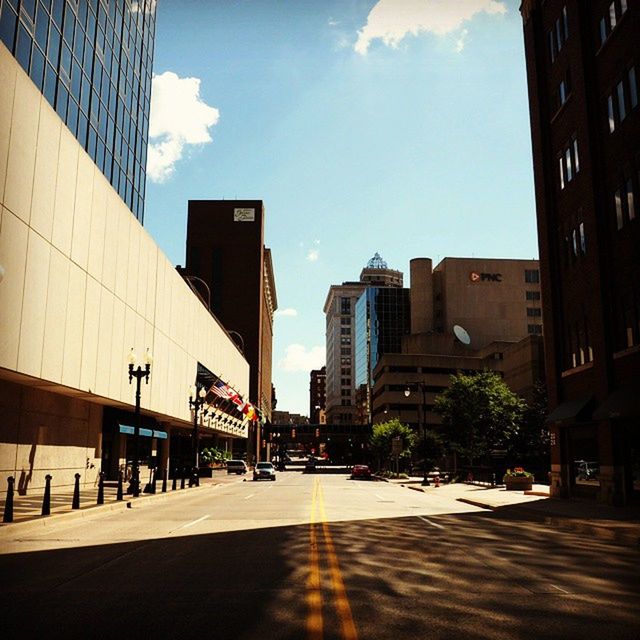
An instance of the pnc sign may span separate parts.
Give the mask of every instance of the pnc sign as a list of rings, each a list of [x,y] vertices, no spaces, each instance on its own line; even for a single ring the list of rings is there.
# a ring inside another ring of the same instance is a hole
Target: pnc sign
[[[469,275],[470,281],[474,283],[481,282],[502,282],[502,274],[498,273],[480,273],[472,271]]]

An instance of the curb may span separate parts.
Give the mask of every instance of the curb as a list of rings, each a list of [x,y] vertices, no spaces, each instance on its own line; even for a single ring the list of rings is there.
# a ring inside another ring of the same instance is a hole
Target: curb
[[[128,496],[122,501],[111,502],[103,505],[93,505],[82,507],[77,510],[54,513],[49,516],[39,516],[10,523],[0,523],[0,540],[29,531],[36,530],[61,524],[74,520],[96,518],[112,512],[121,510],[145,508],[153,503],[161,502],[170,499],[174,495],[192,495],[196,492],[201,492],[207,489],[212,489],[222,486],[223,482],[218,484],[207,484],[182,490],[168,491],[166,493],[146,494],[136,499]]]

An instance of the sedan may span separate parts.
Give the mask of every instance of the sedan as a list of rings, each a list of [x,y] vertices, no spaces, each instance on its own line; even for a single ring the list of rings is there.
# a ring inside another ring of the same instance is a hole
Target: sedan
[[[265,479],[273,481],[277,480],[276,479],[276,474],[274,466],[271,462],[258,462],[253,472],[253,480],[256,481],[261,479]]]
[[[352,469],[351,475],[351,479],[360,479],[371,480],[371,472],[370,468],[366,465],[355,465]]]

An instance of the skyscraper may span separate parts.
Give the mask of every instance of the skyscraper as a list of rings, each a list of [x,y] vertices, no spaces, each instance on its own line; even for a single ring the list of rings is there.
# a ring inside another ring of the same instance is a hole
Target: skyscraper
[[[550,407],[553,495],[584,497],[611,503],[624,503],[640,497],[640,432],[637,427],[640,414],[640,231],[640,116],[638,81],[640,70],[640,5],[633,1],[526,0],[521,4],[527,65],[545,334],[545,355]]]
[[[137,218],[143,220],[147,148],[155,25],[155,0],[113,0],[107,4],[96,0],[0,0],[0,38],[79,142]]]
[[[361,272],[359,282],[344,282],[340,285],[331,285],[324,306],[324,312],[326,317],[326,401],[327,423],[355,423],[358,413],[356,407],[355,356],[356,327],[355,320],[356,304],[362,293],[369,287],[402,287],[403,275],[400,271],[390,269],[377,252]]]
[[[310,373],[310,390],[309,421],[313,424],[317,424],[324,420],[326,401],[326,366],[318,370],[312,370]]]

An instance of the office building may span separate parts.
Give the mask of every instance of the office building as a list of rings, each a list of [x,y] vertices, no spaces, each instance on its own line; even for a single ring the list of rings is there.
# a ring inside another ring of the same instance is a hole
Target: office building
[[[546,371],[550,406],[553,495],[589,498],[618,505],[636,500],[640,497],[640,403],[640,209],[640,115],[638,82],[640,74],[640,7],[635,0],[615,0],[587,2],[554,0],[525,0],[521,5],[527,66],[538,230],[544,310]]]
[[[19,492],[41,491],[47,474],[53,475],[52,486],[72,486],[77,472],[82,485],[95,486],[101,468],[110,480],[131,470],[134,446],[136,381],[129,382],[128,359],[132,347],[143,367],[147,348],[153,357],[148,383],[141,386],[139,454],[144,463],[164,469],[191,466],[194,416],[189,406],[188,388],[196,383],[207,386],[215,379],[233,380],[236,391],[245,398],[249,392],[249,365],[215,318],[207,311],[140,224],[132,198],[125,202],[111,183],[102,162],[97,165],[69,116],[70,98],[64,110],[58,96],[63,95],[68,80],[62,58],[57,66],[47,63],[41,83],[33,62],[48,53],[61,32],[59,56],[67,56],[81,28],[75,21],[83,18],[98,41],[94,53],[100,61],[110,50],[112,63],[116,57],[126,82],[129,73],[122,56],[138,59],[145,47],[137,32],[151,27],[152,15],[139,3],[115,2],[103,13],[103,3],[20,3],[20,19],[15,21],[17,3],[4,0],[0,9],[0,204],[0,410],[0,475],[14,477]],[[227,407],[199,415],[201,439],[231,450],[235,440],[247,439],[247,426]],[[101,39],[113,19],[127,36],[125,53],[114,39]],[[93,59],[91,80],[91,89],[101,101],[104,72],[98,87],[97,62]],[[53,107],[48,77],[53,68],[56,74]],[[84,40],[83,58],[93,40],[88,36]],[[77,61],[73,52],[71,64],[71,83]],[[46,52],[39,37],[47,30]],[[144,108],[143,121],[148,117],[148,103]],[[149,60],[150,40],[145,54]]]
[[[188,206],[188,217],[186,247],[186,267],[179,270],[206,299],[209,307],[241,349],[251,368],[249,400],[259,409],[263,422],[272,421],[272,361],[273,315],[277,307],[275,283],[270,249],[264,245],[264,206],[261,200],[190,200]],[[258,423],[246,451],[250,457],[260,453],[260,423]]]
[[[401,353],[402,338],[410,332],[410,321],[409,290],[404,288],[372,286],[364,290],[356,304],[355,315],[355,365],[356,405],[358,409],[355,422],[362,424],[369,424],[371,416],[370,403],[371,399],[372,373],[382,355],[389,353]]]
[[[321,416],[324,416],[326,405],[326,366],[318,370],[313,370],[310,372],[309,409],[310,423],[317,424],[321,423]]]
[[[389,268],[377,252],[361,272],[359,281],[344,282],[340,285],[331,285],[323,308],[326,318],[326,423],[354,424],[357,416],[355,373],[355,310],[357,302],[363,292],[369,287],[402,287],[403,273]]]
[[[155,0],[98,2],[64,0],[30,1],[18,1],[0,0],[0,38],[85,151],[138,219],[143,222],[147,148],[155,26]]]

